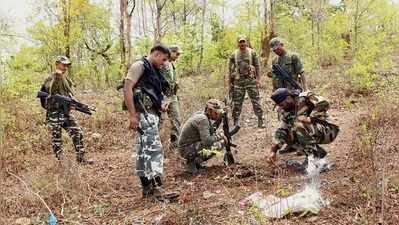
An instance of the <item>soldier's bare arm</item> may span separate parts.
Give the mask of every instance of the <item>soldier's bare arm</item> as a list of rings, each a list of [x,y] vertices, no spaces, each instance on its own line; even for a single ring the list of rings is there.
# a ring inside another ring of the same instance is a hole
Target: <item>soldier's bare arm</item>
[[[135,131],[138,127],[139,123],[139,116],[134,106],[133,90],[132,92],[134,85],[135,87],[136,82],[132,81],[133,80],[126,79],[124,83],[124,101],[127,107],[129,114],[129,121],[130,121],[129,125],[129,129],[134,129]]]

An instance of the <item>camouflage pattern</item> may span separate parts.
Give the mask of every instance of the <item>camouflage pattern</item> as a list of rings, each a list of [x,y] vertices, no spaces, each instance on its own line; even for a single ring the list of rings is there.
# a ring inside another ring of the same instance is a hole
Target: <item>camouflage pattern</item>
[[[139,127],[143,130],[144,134],[142,135],[137,135],[136,144],[137,149],[136,156],[136,174],[140,177],[145,177],[149,179],[153,179],[163,174],[163,161],[164,157],[163,155],[162,146],[159,133],[159,118],[156,114],[148,113],[146,118],[143,113],[140,113],[139,123]]]
[[[170,120],[172,126],[171,131],[171,137],[176,138],[176,142],[180,134],[180,130],[181,126],[180,119],[179,104],[178,99],[176,95],[169,97],[170,102],[169,107],[168,116]]]
[[[216,154],[217,153],[213,151],[222,151],[224,147],[222,141],[218,141],[214,143],[210,146],[204,146],[202,142],[199,141],[181,148],[179,150],[180,155],[184,158],[188,160],[194,161],[199,164],[208,160],[215,156]],[[212,152],[207,152],[204,150],[212,150]]]
[[[302,92],[297,98],[297,105],[296,110],[286,112],[280,109],[281,117],[281,125],[275,130],[274,139],[275,143],[281,148],[284,144],[291,145],[300,145],[305,154],[313,154],[320,149],[319,144],[329,144],[335,139],[338,134],[339,130],[338,126],[332,124],[327,121],[328,117],[328,110],[330,106],[329,102],[326,99],[311,92]],[[296,118],[300,115],[310,117],[312,121],[311,123],[305,123],[297,121]]]
[[[168,116],[170,120],[172,126],[171,131],[171,137],[172,141],[176,141],[180,134],[180,128],[181,126],[180,119],[179,104],[177,94],[172,91],[171,92],[167,97],[168,101],[170,102],[169,107]],[[170,87],[171,90],[175,90],[177,87],[177,77],[175,68],[172,62],[170,62],[170,63],[162,67],[160,70],[161,73],[169,83]]]
[[[47,119],[47,123],[50,129],[52,136],[52,146],[53,150],[58,158],[62,150],[62,128],[68,133],[71,138],[73,142],[74,148],[77,154],[84,154],[83,139],[83,132],[81,128],[76,121],[72,115],[68,114],[64,114],[60,112],[56,111],[51,111],[53,112],[48,112]]]
[[[208,149],[212,148],[212,146],[218,149],[222,149],[219,142],[223,139],[223,133],[217,133],[213,123],[211,121],[207,116],[205,112],[196,112],[187,120],[183,126],[181,134],[179,138],[178,145],[178,150],[182,157],[188,159],[192,159],[196,157],[202,157],[199,152],[204,149]]]
[[[248,92],[248,94],[251,100],[254,112],[257,117],[262,117],[263,113],[260,102],[260,96],[259,91],[256,85],[256,80],[251,78],[243,78],[239,80],[234,82],[233,103],[233,105],[232,116],[234,120],[238,120],[240,116],[242,110],[243,100],[244,102],[246,92]]]
[[[83,155],[84,151],[83,140],[83,132],[81,128],[74,118],[70,113],[64,113],[60,110],[55,102],[47,100],[46,103],[46,110],[47,108],[46,118],[47,124],[50,129],[52,136],[52,145],[53,151],[58,158],[62,150],[62,129],[66,130],[69,135],[72,139],[75,150],[78,156]],[[71,80],[64,76],[57,76],[56,74],[52,74],[47,78],[42,86],[42,90],[48,93],[53,94],[58,94],[67,96],[72,98],[72,88],[73,84]]]
[[[177,84],[177,76],[175,67],[173,63],[171,62],[168,63],[161,67],[160,72],[168,82],[172,90],[174,89]]]
[[[303,73],[304,71],[303,65],[300,58],[298,54],[293,52],[286,52],[281,56],[277,56],[277,57],[273,59],[272,64],[277,64],[281,66],[281,67],[291,75],[294,80],[299,82],[299,74]],[[280,81],[274,73],[272,76],[273,91],[279,88],[283,88],[294,89],[288,82],[281,80]]]
[[[233,106],[232,115],[234,120],[238,120],[242,111],[242,107],[246,92],[247,92],[251,100],[253,107],[255,115],[262,118],[263,112],[260,102],[260,98],[259,91],[256,85],[256,77],[259,76],[259,60],[257,56],[255,51],[252,50],[245,53],[244,54],[237,50],[230,58],[229,68],[234,80],[233,93]]]

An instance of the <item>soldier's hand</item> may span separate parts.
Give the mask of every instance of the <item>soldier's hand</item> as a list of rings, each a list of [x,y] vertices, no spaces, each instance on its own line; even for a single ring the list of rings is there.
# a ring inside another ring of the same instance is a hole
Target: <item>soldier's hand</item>
[[[276,164],[277,158],[277,154],[275,152],[271,152],[267,155],[267,159],[266,159],[269,164],[274,165]]]
[[[224,144],[227,144],[228,142],[228,138],[223,134],[222,138],[223,137]]]
[[[164,102],[166,103],[162,103],[161,107],[161,111],[164,112],[170,111],[169,110],[169,108],[170,102]]]
[[[137,129],[139,126],[139,114],[137,113],[135,114],[129,114],[129,129],[137,130]]]
[[[311,123],[311,119],[309,117],[302,115],[300,116],[298,116],[297,119],[299,122],[306,123]]]
[[[257,79],[256,80],[256,84],[257,88],[261,88],[262,86],[260,78],[259,78]]]

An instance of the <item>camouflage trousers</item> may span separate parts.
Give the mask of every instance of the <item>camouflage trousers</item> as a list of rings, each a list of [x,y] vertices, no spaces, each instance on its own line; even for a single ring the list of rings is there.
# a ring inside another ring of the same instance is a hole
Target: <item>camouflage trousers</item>
[[[254,112],[257,117],[262,117],[263,113],[260,102],[260,96],[259,91],[256,85],[256,79],[247,77],[249,78],[242,77],[234,82],[233,101],[233,105],[232,116],[234,120],[238,120],[240,116],[242,110],[243,100],[244,102],[246,92],[248,92],[248,94],[251,100]]]
[[[293,128],[285,128],[281,127],[276,130],[275,135],[276,140],[284,140],[287,145],[295,146],[299,146],[302,151],[307,155],[313,154],[318,156],[319,152],[317,151],[324,151],[318,144],[328,144],[334,141],[337,136],[339,132],[338,126],[326,122],[318,123],[320,122],[308,123],[295,122]]]
[[[52,147],[55,154],[58,155],[62,150],[62,129],[66,130],[73,142],[76,153],[84,153],[83,140],[83,132],[81,128],[76,121],[72,115],[63,113],[58,111],[54,111],[52,112],[48,112],[47,117],[47,123],[50,129],[52,136]]]
[[[172,95],[174,96],[170,97],[171,101],[169,107],[168,116],[170,120],[172,126],[171,131],[171,140],[172,142],[176,142],[180,134],[180,129],[181,125],[180,120],[179,105],[178,100],[176,95]]]
[[[184,147],[179,147],[179,152],[181,156],[187,160],[193,160],[199,163],[206,161],[215,156],[215,152],[207,152],[205,149],[220,151],[224,148],[223,147],[222,141],[219,141],[210,146],[204,146],[201,142],[197,142]]]
[[[143,135],[137,133],[136,145],[137,149],[136,156],[136,174],[140,177],[145,177],[151,179],[163,175],[163,159],[164,159],[160,137],[159,130],[159,117],[151,113],[148,113],[146,118],[141,112],[140,114],[139,123],[139,127],[144,131]]]

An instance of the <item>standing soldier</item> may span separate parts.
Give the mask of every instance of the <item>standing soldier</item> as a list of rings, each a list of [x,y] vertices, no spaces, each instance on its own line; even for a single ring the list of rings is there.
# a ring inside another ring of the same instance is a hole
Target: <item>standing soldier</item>
[[[58,56],[55,65],[55,72],[47,78],[41,88],[41,91],[48,93],[49,97],[40,99],[42,107],[47,110],[46,114],[47,122],[52,134],[52,147],[56,157],[59,161],[61,159],[62,147],[62,128],[66,130],[72,139],[77,157],[77,162],[81,164],[92,164],[93,162],[85,159],[84,155],[85,153],[83,143],[83,133],[81,128],[71,114],[69,108],[67,111],[57,102],[51,96],[57,94],[72,98],[73,94],[72,88],[73,84],[71,80],[68,78],[66,73],[68,68],[71,64],[70,60],[65,56]]]
[[[168,82],[170,86],[171,92],[168,98],[169,101],[168,116],[171,122],[172,127],[171,131],[170,140],[173,147],[177,147],[177,140],[179,136],[180,132],[180,125],[181,127],[180,119],[179,106],[177,94],[178,89],[176,68],[174,63],[179,57],[182,52],[180,48],[176,45],[174,45],[169,48],[171,53],[170,56],[169,61],[165,63],[165,65],[161,68],[160,72],[165,78]]]
[[[139,177],[142,185],[143,198],[154,198],[158,200],[165,200],[166,196],[162,192],[162,182],[161,178],[163,173],[163,155],[162,146],[159,133],[159,118],[161,111],[166,111],[167,106],[163,101],[163,94],[167,92],[169,88],[168,83],[159,72],[159,68],[166,63],[170,55],[169,49],[162,44],[158,44],[152,48],[148,57],[144,57],[132,64],[128,71],[124,84],[124,101],[128,110],[130,123],[128,128],[138,130],[137,140],[136,173]]]
[[[248,47],[248,40],[244,37],[238,37],[238,47],[235,51],[231,56],[229,62],[230,91],[232,91],[233,99],[233,103],[232,116],[234,120],[234,125],[239,125],[239,120],[246,92],[247,92],[251,100],[253,107],[254,112],[258,119],[258,127],[261,128],[263,127],[263,111],[260,104],[260,100],[259,89],[261,85],[260,76],[260,71],[259,60],[254,50]]]
[[[328,122],[328,111],[330,107],[330,103],[326,99],[311,92],[304,92],[300,93],[295,90],[291,90],[284,88],[279,88],[272,94],[271,98],[282,110],[281,115],[282,115],[280,127],[275,131],[274,138],[275,142],[271,149],[271,151],[268,160],[273,163],[276,161],[276,153],[281,150],[284,145],[288,148],[294,148],[294,150],[299,150],[305,153],[306,157],[312,155],[316,158],[320,159],[325,157],[328,153],[319,144],[328,144],[334,141],[339,131],[338,126]],[[303,171],[306,167],[307,161],[306,159],[302,165],[292,165]]]
[[[297,53],[285,51],[283,42],[280,38],[276,37],[271,39],[269,43],[270,47],[277,56],[273,59],[272,64],[277,64],[281,66],[292,78],[300,84],[303,90],[307,90],[306,80],[303,65],[299,56]],[[273,90],[277,90],[279,88],[283,88],[294,89],[289,83],[283,80],[278,79],[276,75],[271,72],[267,74],[271,79],[272,77]]]
[[[223,142],[227,143],[227,139],[223,133],[224,132],[216,132],[216,122],[212,123],[211,121],[220,121],[224,112],[224,103],[215,99],[209,99],[206,104],[205,111],[200,111],[195,113],[184,123],[178,143],[178,150],[181,156],[186,159],[187,171],[193,174],[197,173],[202,167],[201,163],[205,162],[215,155],[212,152],[208,153],[204,150],[213,150],[212,146],[217,150],[221,151]]]

